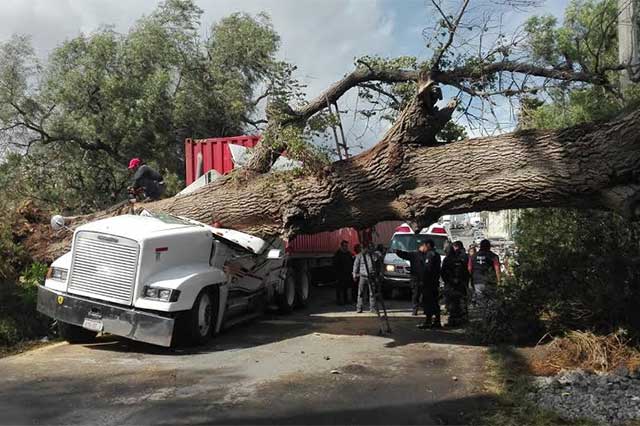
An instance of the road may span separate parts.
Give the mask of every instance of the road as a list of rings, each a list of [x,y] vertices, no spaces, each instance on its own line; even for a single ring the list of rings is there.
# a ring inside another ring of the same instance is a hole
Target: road
[[[407,301],[390,301],[392,335],[378,336],[378,320],[371,314],[358,314],[332,303],[331,288],[315,289],[310,306],[289,316],[272,315],[226,331],[206,346],[195,349],[170,350],[106,336],[93,345],[73,345],[59,343],[0,360],[0,424],[196,424],[200,423],[253,424],[462,424],[468,416],[492,402],[492,397],[483,391],[486,349],[467,344],[461,330],[449,329],[426,331],[414,328],[417,320],[411,316]]]

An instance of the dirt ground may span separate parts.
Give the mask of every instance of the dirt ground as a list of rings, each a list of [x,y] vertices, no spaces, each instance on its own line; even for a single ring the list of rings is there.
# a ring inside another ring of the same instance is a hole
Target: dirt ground
[[[486,348],[468,345],[460,329],[429,331],[416,329],[417,318],[411,317],[408,301],[394,301],[389,305],[393,332],[390,336],[378,336],[379,321],[371,314],[355,314],[352,309],[333,305],[332,289],[316,287],[310,306],[289,316],[272,315],[231,329],[216,337],[209,345],[195,349],[170,350],[106,336],[93,345],[71,345],[59,343],[0,360],[0,424],[194,424],[201,423],[250,424],[465,424],[471,415],[493,403],[493,396],[484,392]]]

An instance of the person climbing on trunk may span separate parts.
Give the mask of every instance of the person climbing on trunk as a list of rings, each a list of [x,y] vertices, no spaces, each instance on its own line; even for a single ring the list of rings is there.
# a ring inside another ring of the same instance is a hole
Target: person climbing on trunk
[[[164,183],[162,175],[144,163],[138,158],[134,158],[130,160],[128,168],[131,173],[133,173],[130,190],[133,194],[144,193],[145,199],[152,200],[156,200],[160,199],[165,189]]]

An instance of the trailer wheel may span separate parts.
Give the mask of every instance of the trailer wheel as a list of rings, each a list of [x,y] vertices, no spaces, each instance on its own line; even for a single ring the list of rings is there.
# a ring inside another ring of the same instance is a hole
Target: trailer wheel
[[[80,343],[91,343],[96,339],[97,333],[79,326],[58,321],[58,330],[59,334],[62,338],[68,342],[73,344]]]
[[[307,306],[310,294],[310,281],[308,273],[305,267],[296,268],[297,275],[296,286],[295,305],[298,307],[303,307]]]
[[[295,305],[296,299],[296,288],[295,271],[291,267],[287,271],[287,275],[284,281],[284,286],[283,293],[278,295],[277,303],[281,313],[290,313],[293,309]]]
[[[205,288],[200,293],[196,299],[192,308],[186,315],[185,333],[187,337],[187,344],[194,345],[201,345],[206,343],[214,333],[217,316],[218,299],[217,292]]]

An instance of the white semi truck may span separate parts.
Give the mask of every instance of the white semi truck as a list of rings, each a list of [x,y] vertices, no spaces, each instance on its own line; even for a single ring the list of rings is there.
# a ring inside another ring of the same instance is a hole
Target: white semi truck
[[[281,239],[268,241],[235,230],[216,228],[189,219],[162,214],[144,212],[140,215],[122,215],[85,224],[75,229],[71,251],[53,262],[43,286],[38,288],[38,311],[56,320],[62,337],[71,342],[89,342],[99,333],[107,333],[162,346],[171,346],[177,343],[201,344],[223,329],[261,314],[270,306],[288,312],[296,306],[305,305],[309,296],[308,277],[297,277],[295,269],[287,267]]]

